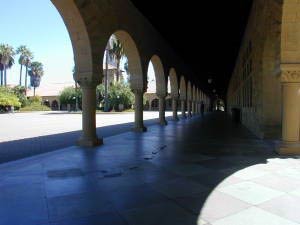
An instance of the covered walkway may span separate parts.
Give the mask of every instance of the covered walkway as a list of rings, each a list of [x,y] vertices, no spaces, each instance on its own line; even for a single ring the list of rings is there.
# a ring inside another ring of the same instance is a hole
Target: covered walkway
[[[277,224],[284,225],[300,224],[300,216],[297,209],[300,203],[300,160],[296,158],[280,157],[274,153],[271,146],[257,139],[241,126],[233,124],[225,113],[206,114],[205,118],[195,117],[177,122],[170,122],[168,126],[151,125],[146,133],[138,133],[128,132],[107,138],[107,144],[93,149],[85,149],[78,147],[72,147],[0,165],[0,225],[69,225],[120,225],[210,225],[273,225]]]

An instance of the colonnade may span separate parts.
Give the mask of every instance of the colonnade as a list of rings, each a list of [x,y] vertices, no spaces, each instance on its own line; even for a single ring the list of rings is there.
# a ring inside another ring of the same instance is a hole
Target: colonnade
[[[103,140],[97,136],[96,129],[96,86],[91,83],[81,83],[82,93],[82,134],[80,138],[77,143],[83,147],[90,147],[99,145],[103,144]],[[181,119],[187,119],[186,113],[189,118],[195,116],[200,113],[200,109],[202,102],[206,107],[204,108],[208,109],[209,99],[201,91],[197,90],[194,95],[191,94],[190,99],[186,99],[182,98],[178,94],[173,95],[172,100],[172,111],[173,115],[172,118],[175,122],[179,120],[178,113],[178,104],[181,103]],[[144,90],[139,90],[137,89],[132,91],[135,97],[134,110],[134,126],[131,131],[138,132],[144,132],[148,129],[144,126],[143,113],[144,107],[143,100]],[[165,117],[166,101],[166,95],[158,95],[159,99],[159,119],[158,121],[160,125],[164,126],[168,124]]]

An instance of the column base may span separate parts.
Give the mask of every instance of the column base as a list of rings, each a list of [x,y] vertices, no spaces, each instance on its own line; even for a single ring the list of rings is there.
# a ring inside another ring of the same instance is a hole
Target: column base
[[[94,138],[85,138],[84,137],[80,138],[77,142],[77,145],[81,147],[92,147],[99,146],[103,144],[103,140],[102,138],[100,139],[96,137]]]
[[[300,155],[300,142],[281,142],[276,148],[276,152],[281,155]]]
[[[144,127],[136,127],[132,128],[132,131],[135,132],[140,133],[148,131],[147,130],[147,128],[143,126]]]

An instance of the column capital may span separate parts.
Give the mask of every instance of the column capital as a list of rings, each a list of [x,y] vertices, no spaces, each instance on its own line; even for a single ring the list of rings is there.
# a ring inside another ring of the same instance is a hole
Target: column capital
[[[98,86],[99,82],[97,79],[89,78],[81,77],[83,78],[79,78],[77,81],[77,82],[80,86],[82,88],[96,88]]]
[[[283,83],[300,83],[300,64],[281,64],[281,76],[280,76],[282,84]]]

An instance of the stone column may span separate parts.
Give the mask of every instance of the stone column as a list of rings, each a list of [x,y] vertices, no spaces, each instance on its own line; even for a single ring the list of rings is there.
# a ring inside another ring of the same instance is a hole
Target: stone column
[[[192,115],[196,115],[196,102],[194,101],[192,101]]]
[[[77,143],[79,146],[86,147],[91,147],[103,144],[103,140],[98,138],[96,132],[96,86],[93,84],[81,84],[82,94],[82,134],[80,138]]]
[[[281,75],[282,89],[282,141],[280,145],[277,150],[279,154],[300,154],[300,70],[298,71],[283,71]]]
[[[186,119],[186,113],[185,100],[181,100],[181,108],[182,118],[185,119]]]
[[[187,102],[187,105],[188,117],[192,117],[192,110],[191,107],[192,109],[191,105],[192,103],[189,99]]]
[[[133,131],[138,132],[143,132],[147,131],[147,129],[144,125],[143,120],[143,97],[144,91],[142,90],[132,90],[135,96],[135,118]]]
[[[165,113],[166,103],[166,99],[165,101],[166,96],[160,95],[158,95],[159,99],[159,124],[165,126],[163,125],[167,125],[167,122],[165,118]]]
[[[177,97],[173,97],[172,100],[172,104],[173,118],[174,121],[178,121],[179,119],[178,120],[178,115],[177,112],[178,111],[177,107],[178,109],[177,104],[177,100],[178,98]]]

